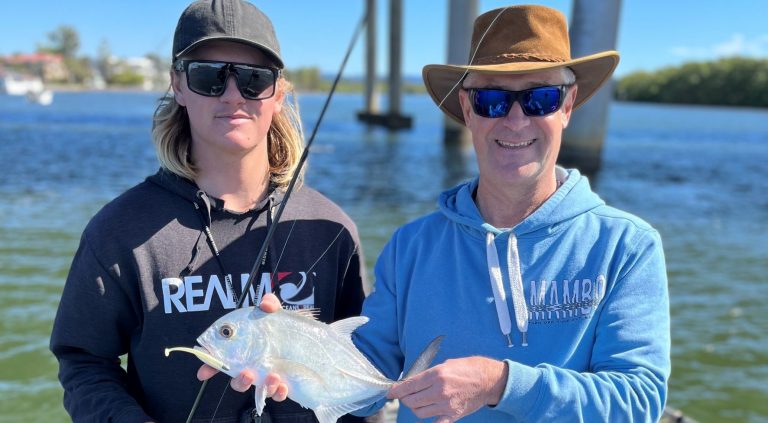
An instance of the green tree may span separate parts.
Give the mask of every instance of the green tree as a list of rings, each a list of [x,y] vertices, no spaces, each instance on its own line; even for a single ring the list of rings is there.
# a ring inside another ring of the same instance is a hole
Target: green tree
[[[762,107],[768,107],[768,60],[739,57],[731,57],[709,62],[693,62],[674,67],[666,67],[653,72],[636,72],[619,79],[614,86],[614,97],[619,100],[687,104]]]
[[[101,74],[103,78],[107,79],[110,77],[111,69],[112,52],[108,42],[106,39],[102,39],[100,43],[98,51],[98,55],[96,59],[96,67]]]
[[[285,71],[285,77],[291,82],[297,90],[308,91],[316,91],[320,89],[322,84],[322,81],[319,68],[315,67],[304,67]]]
[[[78,32],[74,27],[67,25],[62,25],[55,30],[47,34],[49,44],[38,46],[38,51],[50,53],[59,54],[63,57],[64,64],[69,72],[69,82],[82,83],[91,77],[91,64],[88,58],[78,58],[77,55],[80,45],[80,40]]]
[[[86,57],[81,57],[79,58],[65,58],[64,61],[65,65],[69,71],[69,82],[73,83],[82,84],[91,78],[92,74],[91,60]]]
[[[60,54],[66,59],[70,59],[75,58],[80,45],[80,40],[78,32],[74,27],[66,25],[62,25],[55,30],[47,34],[49,44],[38,48],[38,50],[43,51]]]
[[[108,82],[111,84],[119,86],[132,86],[141,85],[144,81],[144,77],[136,72],[126,69],[112,75]]]

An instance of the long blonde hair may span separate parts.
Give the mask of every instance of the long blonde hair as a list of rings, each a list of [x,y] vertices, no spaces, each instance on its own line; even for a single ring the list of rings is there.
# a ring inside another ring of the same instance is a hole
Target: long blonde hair
[[[192,180],[197,176],[197,170],[191,156],[191,132],[189,119],[186,109],[177,103],[173,95],[173,90],[169,88],[168,92],[161,98],[153,116],[152,138],[156,153],[162,167],[179,176]],[[277,90],[284,92],[282,110],[273,116],[267,137],[270,181],[283,190],[287,187],[300,159],[303,149],[303,130],[294,93],[292,84],[281,76],[278,80]],[[296,184],[300,186],[303,179],[303,169]]]

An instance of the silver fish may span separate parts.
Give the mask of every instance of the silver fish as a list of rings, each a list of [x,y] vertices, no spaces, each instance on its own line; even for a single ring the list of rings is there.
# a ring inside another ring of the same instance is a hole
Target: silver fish
[[[351,334],[355,329],[368,321],[368,317],[352,317],[329,324],[318,321],[310,312],[282,310],[272,313],[266,313],[255,307],[236,309],[220,318],[196,339],[199,345],[193,349],[182,347],[169,348],[164,351],[167,357],[171,351],[190,352],[205,363],[235,378],[243,369],[249,369],[257,375],[255,394],[255,407],[260,416],[265,405],[266,387],[260,384],[269,372],[279,374],[288,387],[288,397],[306,408],[312,409],[320,423],[333,423],[342,415],[366,407],[382,398],[395,381],[387,378],[367,360],[351,341]],[[424,351],[403,379],[426,369],[437,352],[442,336],[438,336]]]

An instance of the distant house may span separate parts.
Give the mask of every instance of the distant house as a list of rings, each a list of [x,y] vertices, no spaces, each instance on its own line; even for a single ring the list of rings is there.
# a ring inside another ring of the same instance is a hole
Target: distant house
[[[119,74],[132,74],[140,76],[142,80],[140,88],[144,90],[156,90],[165,88],[169,82],[169,78],[166,72],[162,72],[158,69],[156,64],[149,57],[132,57],[123,59],[111,58],[110,61],[111,73],[113,77]]]
[[[145,57],[133,57],[125,59],[126,66],[132,71],[142,76],[143,78],[142,89],[149,91],[155,88],[153,82],[155,79],[158,72],[151,60]]]
[[[5,64],[7,68],[14,69],[18,71],[35,75],[41,77],[45,82],[54,81],[66,81],[69,77],[69,72],[65,64],[61,55],[49,53],[31,53],[27,54],[17,54],[0,58],[0,61]]]

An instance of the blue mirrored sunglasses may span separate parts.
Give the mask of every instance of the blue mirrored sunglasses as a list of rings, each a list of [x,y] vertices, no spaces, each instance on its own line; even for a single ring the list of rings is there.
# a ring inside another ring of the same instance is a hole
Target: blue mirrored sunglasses
[[[537,117],[549,115],[559,110],[563,103],[568,85],[561,85],[557,86],[542,86],[519,91],[513,91],[500,89],[480,88],[465,88],[469,93],[470,100],[474,111],[477,115],[488,118],[501,118],[507,116],[515,101],[519,101],[524,115]]]

